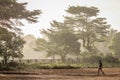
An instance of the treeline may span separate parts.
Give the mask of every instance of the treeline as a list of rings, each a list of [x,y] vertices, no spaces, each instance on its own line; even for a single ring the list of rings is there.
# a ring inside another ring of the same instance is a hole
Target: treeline
[[[64,20],[63,22],[59,22],[55,20],[50,23],[51,24],[51,28],[41,30],[41,34],[42,34],[46,37],[42,38],[38,38],[36,42],[37,46],[35,49],[37,51],[42,51],[42,50],[47,52],[47,57],[52,57],[53,59],[54,60],[58,58],[62,60],[62,62],[66,62],[69,58],[73,59],[77,59],[78,61],[82,60],[83,61],[90,61],[92,60],[98,61],[98,60],[103,58],[104,57],[112,59],[120,59],[120,44],[119,46],[120,40],[120,32],[111,28],[111,27],[107,22],[106,18],[103,18],[99,17],[99,12],[100,10],[96,7],[77,6],[69,6],[66,11],[67,15],[64,16]],[[101,49],[99,49],[103,46],[107,46],[105,48],[109,50],[104,51]],[[102,42],[102,45],[100,46],[96,44],[101,44]],[[96,58],[96,57],[100,57],[101,58]],[[105,58],[104,60],[106,60]],[[93,62],[95,61],[91,61]]]

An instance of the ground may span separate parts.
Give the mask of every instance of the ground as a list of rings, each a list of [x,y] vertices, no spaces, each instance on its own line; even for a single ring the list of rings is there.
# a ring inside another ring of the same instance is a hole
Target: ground
[[[103,70],[105,73],[105,75],[99,74],[101,75],[97,75],[97,69],[95,68],[84,68],[82,69],[42,69],[38,70],[22,71],[0,71],[0,80],[120,80],[120,68],[104,68]]]

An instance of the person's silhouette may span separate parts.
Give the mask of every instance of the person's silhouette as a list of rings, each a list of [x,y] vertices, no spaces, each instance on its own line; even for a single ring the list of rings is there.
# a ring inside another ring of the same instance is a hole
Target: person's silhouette
[[[100,60],[99,59],[99,63],[98,72],[98,76],[100,74],[100,70],[104,76],[104,73],[102,69],[103,67],[102,61]]]

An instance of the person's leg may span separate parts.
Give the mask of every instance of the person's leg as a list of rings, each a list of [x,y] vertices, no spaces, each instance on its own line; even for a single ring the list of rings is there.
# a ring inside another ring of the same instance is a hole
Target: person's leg
[[[101,71],[104,76],[104,73],[102,69],[101,70]]]
[[[98,67],[98,76],[100,73],[100,69]]]

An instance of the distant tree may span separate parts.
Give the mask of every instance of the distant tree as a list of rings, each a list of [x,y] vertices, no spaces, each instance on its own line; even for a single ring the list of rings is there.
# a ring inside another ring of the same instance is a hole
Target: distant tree
[[[2,57],[5,65],[6,64],[7,64],[10,59],[11,57],[11,59],[18,58],[22,58],[23,56],[22,51],[23,45],[25,42],[21,37],[16,35],[15,33],[11,32],[10,33],[7,29],[3,28],[0,28],[0,57]]]
[[[52,43],[49,41],[43,38],[40,38],[36,40],[36,47],[33,49],[36,51],[46,51],[48,53],[47,56],[48,57],[52,57],[53,61],[55,60],[55,56],[59,54],[56,53],[58,53],[57,48],[58,50],[58,46],[56,44]]]
[[[67,55],[73,55],[74,57],[74,54],[77,58],[78,59],[79,58],[80,50],[80,43],[78,41],[79,39],[75,34],[72,29],[68,27],[65,23],[61,23],[59,22],[53,21],[52,26],[55,27],[56,31],[54,32],[55,34],[53,38],[54,41],[55,39],[54,43],[55,41],[58,45],[59,47],[60,45],[61,53],[61,58],[63,58],[63,61],[65,59]]]
[[[109,32],[107,38],[108,36],[108,40],[112,41],[118,32],[117,30],[113,29],[112,28]]]
[[[120,58],[120,32],[116,33],[116,34],[113,39],[112,42],[111,47],[110,45],[110,49],[114,50],[113,51],[113,55],[118,58],[120,59],[119,56]]]
[[[80,42],[79,44],[78,39],[76,35],[63,23],[55,21],[54,20],[52,24],[51,22],[52,27],[50,29],[46,30],[42,30],[41,32],[45,35],[47,36],[48,40],[47,44],[44,49],[44,50],[48,52],[48,55],[56,55],[60,56],[61,60],[64,62],[66,61],[66,57],[69,55],[77,55],[77,58],[80,53]],[[43,46],[42,45],[38,43],[37,42],[37,46],[41,46],[43,49]],[[45,42],[41,44],[43,44],[47,42]],[[39,39],[38,41],[40,41]],[[39,50],[39,47],[38,48]]]
[[[73,29],[82,41],[83,42],[83,46],[89,51],[91,52],[94,51],[95,47],[94,49],[95,46],[94,45],[95,42],[101,42],[105,39],[104,38],[106,35],[110,26],[106,24],[108,23],[104,20],[106,20],[105,18],[101,18],[97,17],[97,16],[99,12],[98,8],[94,7],[90,7],[78,6],[71,6],[65,11],[70,14],[69,16],[65,16],[65,23],[68,25],[70,25],[68,26],[73,28]]]

